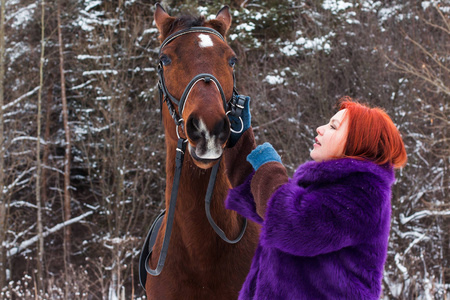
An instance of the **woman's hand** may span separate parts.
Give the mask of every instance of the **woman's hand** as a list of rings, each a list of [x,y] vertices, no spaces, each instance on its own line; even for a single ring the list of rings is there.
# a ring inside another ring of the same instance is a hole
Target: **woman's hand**
[[[251,123],[251,115],[249,106],[250,98],[249,96],[245,97],[244,107],[241,114],[241,118],[228,114],[231,126],[231,132],[229,140],[228,147],[232,147],[237,143],[239,139],[248,128],[250,127]]]
[[[272,161],[281,163],[281,158],[277,152],[270,143],[267,142],[257,147],[247,156],[247,160],[253,167],[256,170],[265,163],[272,162]]]

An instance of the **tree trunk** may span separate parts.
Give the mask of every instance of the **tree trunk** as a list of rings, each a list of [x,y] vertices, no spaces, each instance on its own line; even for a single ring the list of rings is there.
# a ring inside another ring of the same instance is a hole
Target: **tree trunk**
[[[53,88],[52,79],[49,85],[47,96],[46,113],[46,123],[45,128],[44,139],[46,142],[45,146],[44,144],[43,163],[44,167],[41,172],[42,183],[41,186],[41,199],[44,204],[48,202],[47,188],[48,182],[48,177],[49,155],[50,152],[49,147],[50,134],[51,116],[51,108],[53,96],[52,94]]]
[[[4,85],[5,63],[5,0],[1,0],[0,34],[0,291],[5,286],[6,282],[6,247],[1,246],[6,242],[6,227],[7,222],[6,207],[6,198],[3,193],[4,183],[4,139],[3,116],[4,94]]]
[[[63,45],[61,23],[61,1],[59,0],[57,8],[58,35],[59,47],[60,68],[61,84],[61,89],[62,109],[64,128],[66,141],[64,169],[64,220],[67,221],[71,218],[71,206],[70,208],[71,200],[69,188],[70,186],[70,170],[71,148],[70,130],[68,120],[68,111],[66,93],[65,83],[64,66]],[[70,262],[71,238],[71,230],[70,226],[65,226],[65,244],[66,258],[67,262]]]
[[[41,114],[42,116],[41,108],[43,84],[43,74],[44,62],[45,42],[45,1],[43,0],[41,8],[41,41],[40,72],[40,87],[38,97],[38,105],[37,128],[37,138],[36,161],[37,166],[36,183],[36,192],[37,214],[37,224],[39,240],[38,246],[37,261],[37,289],[44,289],[43,282],[43,275],[44,263],[43,259],[44,249],[43,224],[42,219],[41,185],[41,172],[42,168],[40,154],[41,147],[40,143],[41,137]]]

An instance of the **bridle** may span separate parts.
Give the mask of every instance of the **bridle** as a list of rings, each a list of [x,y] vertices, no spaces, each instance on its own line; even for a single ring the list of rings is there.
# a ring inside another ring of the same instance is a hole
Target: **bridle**
[[[202,80],[206,83],[213,82],[220,93],[224,109],[227,114],[235,115],[240,118],[245,97],[238,94],[236,87],[236,83],[234,71],[233,72],[233,91],[231,99],[227,102],[224,92],[220,83],[212,74],[202,73],[195,76],[188,84],[179,100],[172,95],[168,90],[165,81],[163,63],[161,59],[159,60],[157,70],[159,79],[158,84],[161,107],[163,102],[165,102],[174,121],[177,126],[181,125],[182,127],[184,121],[181,117],[184,109],[185,103],[192,89],[198,82]],[[225,40],[221,34],[212,28],[204,27],[192,27],[187,29],[181,30],[171,35],[164,40],[160,47],[159,54],[159,58],[161,57],[162,49],[168,44],[180,36],[191,33],[206,33],[215,35],[225,42]],[[174,105],[178,106],[178,114],[174,106]],[[240,119],[242,127],[243,128],[242,119]]]
[[[202,73],[195,76],[187,85],[180,99],[176,99],[168,90],[165,81],[163,64],[160,58],[158,65],[158,75],[159,79],[158,83],[160,103],[162,109],[162,102],[165,102],[171,115],[175,122],[178,139],[176,151],[176,166],[169,207],[168,210],[165,234],[158,262],[156,269],[151,269],[149,265],[150,252],[145,262],[146,271],[153,276],[158,276],[161,272],[164,265],[168,250],[173,223],[178,190],[181,173],[186,147],[187,139],[180,137],[178,130],[178,126],[184,126],[184,121],[182,115],[185,105],[191,91],[196,84],[201,81],[208,83],[213,82],[220,93],[226,113],[240,119],[243,130],[243,124],[241,114],[244,107],[245,96],[239,95],[236,88],[234,70],[233,73],[233,95],[227,103],[224,92],[220,83],[212,74]],[[212,168],[205,198],[205,209],[208,221],[216,233],[227,243],[234,244],[241,240],[245,232],[247,225],[247,221],[244,217],[244,226],[236,239],[232,240],[228,239],[223,231],[214,221],[210,213],[210,206],[216,178],[221,158]],[[218,37],[225,42],[225,40],[221,34],[212,28],[202,27],[191,27],[191,28],[178,31],[166,38],[161,45],[159,52],[159,57],[161,57],[161,50],[168,44],[180,36],[191,33],[201,33],[212,34]],[[178,114],[175,108],[174,105],[178,106]]]

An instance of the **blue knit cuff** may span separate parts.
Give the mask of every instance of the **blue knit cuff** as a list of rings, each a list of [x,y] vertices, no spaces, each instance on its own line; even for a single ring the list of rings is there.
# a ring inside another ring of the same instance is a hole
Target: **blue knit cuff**
[[[274,161],[277,162],[282,163],[281,158],[274,148],[272,146],[270,143],[267,142],[257,147],[247,156],[247,160],[253,167],[256,170],[261,166],[266,163]]]

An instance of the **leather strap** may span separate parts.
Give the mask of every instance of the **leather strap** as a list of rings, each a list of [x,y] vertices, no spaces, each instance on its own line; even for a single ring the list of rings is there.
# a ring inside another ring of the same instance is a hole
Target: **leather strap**
[[[160,228],[165,215],[166,210],[163,210],[156,218],[151,227],[148,233],[143,246],[141,252],[139,260],[139,278],[141,286],[145,289],[146,282],[148,273],[146,267],[149,263],[153,250],[154,245]]]
[[[220,164],[221,158],[218,163],[214,165],[212,169],[208,186],[205,198],[205,209],[207,218],[211,226],[218,235],[226,242],[232,244],[239,242],[242,238],[246,230],[247,224],[247,220],[248,219],[244,218],[244,224],[242,229],[240,233],[236,239],[232,240],[228,239],[222,229],[216,224],[211,215],[210,210],[210,206],[213,192],[218,171]]]
[[[166,225],[165,234],[158,262],[156,269],[151,269],[148,263],[145,265],[146,271],[150,274],[154,276],[158,276],[161,272],[164,266],[165,261],[167,254],[173,225],[175,209],[179,184],[180,182],[181,172],[183,163],[187,140],[180,138],[177,145],[176,162],[176,167],[175,171],[174,180],[171,193],[171,198],[168,211]]]
[[[206,73],[202,73],[197,75],[189,82],[184,91],[181,98],[180,99],[178,107],[179,113],[182,116],[185,104],[190,92],[195,85],[197,83],[201,80],[205,81],[205,83],[208,83],[212,81],[214,82],[217,88],[220,93],[222,100],[225,112],[227,108],[227,104],[224,92],[221,86],[219,81],[211,74]]]
[[[161,50],[168,44],[173,40],[180,36],[190,33],[206,33],[213,34],[220,38],[221,40],[225,41],[224,37],[217,31],[211,28],[207,27],[203,27],[199,26],[201,27],[193,27],[186,29],[178,31],[171,35],[166,38],[161,45],[159,50],[159,54],[161,54]]]

